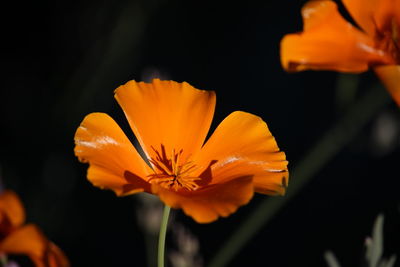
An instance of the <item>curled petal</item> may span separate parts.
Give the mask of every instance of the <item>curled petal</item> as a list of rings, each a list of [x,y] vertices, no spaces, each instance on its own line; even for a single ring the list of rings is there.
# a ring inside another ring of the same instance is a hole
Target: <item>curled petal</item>
[[[113,190],[118,195],[124,195],[138,192],[149,191],[150,187],[145,178],[151,171],[150,167],[144,161],[126,136],[113,119],[106,114],[102,113],[92,113],[85,117],[75,134],[75,153],[81,162],[88,162],[90,165],[87,176],[89,181],[96,186]]]
[[[202,180],[199,184],[219,184],[239,177],[252,176],[254,181],[255,191],[264,193],[267,192],[266,188],[270,188],[269,192],[282,193],[287,182],[288,174],[286,157],[284,153],[280,152],[275,139],[270,132],[267,125],[260,117],[244,112],[237,111],[232,113],[223,120],[211,136],[195,159],[195,162],[199,164]]]
[[[0,233],[9,231],[12,228],[18,227],[18,226],[22,225],[25,220],[25,212],[21,201],[17,194],[9,190],[7,190],[0,194]]]
[[[193,191],[187,194],[177,192],[165,189],[156,185],[153,185],[153,190],[165,204],[173,208],[182,208],[185,214],[192,217],[197,223],[209,223],[214,221],[221,217],[226,217],[235,212],[239,207],[248,203],[252,197],[254,192],[252,181],[252,177],[249,176],[245,177],[240,177],[222,184],[214,185],[203,188],[201,190]]]
[[[393,65],[391,66],[383,66],[375,67],[374,70],[393,98],[397,104],[398,105],[400,106],[400,65]]]
[[[43,234],[35,225],[29,224],[14,231],[3,240],[0,244],[0,251],[10,254],[18,254],[27,255],[35,263],[36,267],[66,267],[70,266],[68,260],[62,251],[55,245],[48,240],[46,238]]]
[[[336,5],[333,1],[325,0],[319,1],[310,1],[303,7],[302,12],[304,27],[304,32],[296,34],[290,34],[285,36],[281,42],[281,61],[284,68],[289,71],[299,71],[308,69],[321,70],[330,70],[348,72],[359,72],[366,71],[370,65],[389,64],[393,64],[393,58],[382,50],[375,49],[373,39],[343,19],[338,10]]]
[[[176,152],[183,150],[181,157],[183,161],[188,157],[199,150],[203,143],[208,132],[213,117],[216,99],[214,92],[199,90],[185,82],[179,83],[172,81],[162,81],[155,79],[152,83],[148,83],[131,81],[115,90],[115,97],[125,113],[126,116],[134,133],[148,157],[155,157],[155,151],[151,148],[160,149],[162,144],[167,154],[171,152],[174,148]]]

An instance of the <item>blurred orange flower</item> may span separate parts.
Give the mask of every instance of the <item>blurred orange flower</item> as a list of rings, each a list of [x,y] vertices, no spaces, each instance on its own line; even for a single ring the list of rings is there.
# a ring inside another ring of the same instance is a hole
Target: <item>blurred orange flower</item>
[[[104,113],[92,113],[85,117],[75,134],[75,153],[79,160],[90,164],[87,175],[89,181],[100,188],[111,189],[119,196],[145,192],[157,195],[168,206],[181,209],[199,223],[206,223],[214,221],[220,216],[225,217],[236,211],[238,207],[249,202],[255,192],[266,194],[284,194],[288,177],[287,162],[284,153],[280,151],[265,122],[257,116],[240,111],[234,112],[224,119],[204,145],[203,144],[209,130],[214,113],[216,96],[213,91],[198,90],[187,83],[180,83],[155,79],[152,83],[130,81],[116,89],[115,96],[123,111],[144,153],[143,159],[124,133],[113,119]]]
[[[15,193],[7,190],[0,194],[0,253],[9,254],[20,254],[28,256],[32,260],[36,267],[68,267],[69,263],[66,257],[59,248],[45,237],[38,227],[32,224],[24,224],[25,218],[25,212],[21,201]]]
[[[308,69],[319,70],[331,70],[343,72],[363,72],[371,67],[380,78],[396,102],[400,106],[400,0],[342,0],[345,6],[359,27],[354,26],[341,16],[335,3],[330,0],[312,0],[305,4],[302,10],[304,30],[300,33],[286,35],[281,42],[281,61],[284,68],[288,71],[299,71]]]

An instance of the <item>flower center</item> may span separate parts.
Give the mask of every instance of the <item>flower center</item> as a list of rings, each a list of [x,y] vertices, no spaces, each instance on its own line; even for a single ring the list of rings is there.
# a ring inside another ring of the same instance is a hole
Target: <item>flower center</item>
[[[161,153],[152,147],[157,156],[148,159],[153,166],[154,174],[148,175],[149,179],[148,180],[149,183],[156,183],[163,187],[168,189],[172,189],[176,191],[183,188],[190,191],[196,190],[200,187],[195,183],[202,178],[189,175],[196,169],[195,165],[192,161],[187,161],[183,163],[180,162],[180,157],[182,153],[181,149],[177,154],[173,148],[170,158],[167,156],[165,150],[164,146],[161,146]]]

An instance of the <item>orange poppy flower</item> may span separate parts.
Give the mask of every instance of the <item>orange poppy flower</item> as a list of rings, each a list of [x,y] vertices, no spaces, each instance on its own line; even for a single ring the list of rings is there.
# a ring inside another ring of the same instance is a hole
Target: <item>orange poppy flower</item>
[[[20,254],[28,256],[37,267],[68,267],[69,263],[66,257],[58,247],[47,239],[37,226],[30,224],[24,225],[25,217],[24,209],[20,200],[14,192],[10,191],[4,191],[0,196],[0,254]]]
[[[101,188],[110,189],[120,196],[141,192],[145,192],[157,195],[168,206],[181,209],[199,223],[207,223],[235,212],[239,206],[246,204],[252,197],[254,192],[269,194],[284,194],[288,177],[287,164],[284,153],[280,151],[265,122],[257,116],[240,111],[234,112],[224,119],[204,145],[203,145],[213,117],[216,100],[215,92],[196,89],[186,82],[162,81],[156,79],[151,83],[130,81],[116,89],[115,97],[122,109],[144,153],[143,159],[113,119],[104,113],[92,113],[85,117],[75,134],[75,153],[79,160],[90,164],[87,175],[88,179],[92,184]]]
[[[284,68],[289,71],[299,71],[308,69],[319,70],[331,70],[343,72],[363,72],[371,67],[380,78],[396,102],[400,106],[400,0],[342,0],[345,6],[359,27],[355,27],[341,16],[335,3],[330,0],[315,0],[307,2],[302,9],[304,32],[286,35],[281,42],[281,61]]]

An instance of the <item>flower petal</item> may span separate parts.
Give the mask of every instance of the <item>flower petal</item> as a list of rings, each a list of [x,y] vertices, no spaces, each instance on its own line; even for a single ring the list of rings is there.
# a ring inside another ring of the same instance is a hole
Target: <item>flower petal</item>
[[[393,98],[397,104],[398,105],[400,106],[400,65],[394,65],[392,66],[383,66],[375,67],[374,70]]]
[[[213,117],[216,99],[214,92],[199,90],[185,82],[179,83],[172,81],[162,81],[155,79],[152,83],[148,83],[131,81],[115,90],[115,96],[118,102],[124,111],[134,133],[148,157],[155,157],[152,147],[159,150],[162,144],[168,154],[174,149],[177,151],[183,150],[181,158],[183,160],[199,150],[203,143],[208,132]]]
[[[400,26],[400,0],[342,0],[347,9],[359,26],[371,36],[375,37],[384,33],[387,29],[391,27],[391,20],[394,18],[398,25]]]
[[[216,220],[220,217],[226,217],[235,212],[239,207],[248,203],[252,197],[254,190],[253,191],[252,177],[248,176],[238,178],[225,183],[206,187],[200,190],[187,192],[187,194],[179,193],[172,190],[168,190],[156,185],[153,185],[153,190],[165,204],[173,208],[182,208],[185,214],[192,217],[197,223],[209,223]]]
[[[149,185],[145,179],[146,176],[152,172],[150,168],[141,157],[129,140],[114,120],[106,114],[102,113],[92,113],[85,117],[75,134],[75,154],[81,162],[89,162],[90,166],[87,173],[88,180],[96,186],[113,190],[118,195],[123,195],[150,190]]]
[[[304,32],[296,34],[290,34],[285,36],[281,42],[281,61],[284,68],[289,71],[299,71],[308,69],[321,70],[331,70],[347,72],[359,72],[366,71],[370,65],[383,64],[393,64],[393,58],[381,50],[375,49],[373,40],[368,36],[343,19],[338,11],[337,6],[333,1],[327,0],[320,1],[310,1],[303,6],[302,13],[304,24]]]
[[[373,17],[373,11],[378,8],[376,4],[379,1],[373,0],[341,0],[350,14],[358,25],[367,33],[371,36],[374,36],[376,28],[376,24],[374,24]],[[381,2],[386,2],[388,1],[382,0],[378,0]]]
[[[43,234],[35,225],[29,224],[14,231],[3,240],[0,244],[0,251],[4,252],[7,254],[21,254],[26,255],[30,257],[37,267],[65,267],[69,266],[69,263],[62,251],[48,240],[46,238]]]
[[[25,220],[25,213],[24,208],[20,199],[16,193],[9,190],[7,190],[0,194],[0,232],[7,232],[13,228],[17,227],[23,224]]]
[[[276,193],[283,193],[287,182],[288,176],[287,163],[284,152],[280,152],[276,142],[269,130],[267,125],[260,117],[245,112],[237,111],[232,113],[223,120],[211,136],[194,160],[200,169],[198,171],[203,179],[200,183],[201,185],[222,183],[240,177],[252,176],[256,192],[266,193],[268,188]],[[208,166],[211,172],[206,172]]]
[[[48,263],[46,267],[68,267],[71,265],[70,264],[68,259],[61,249],[51,242],[49,242],[48,251],[46,255],[47,257],[46,261]]]

